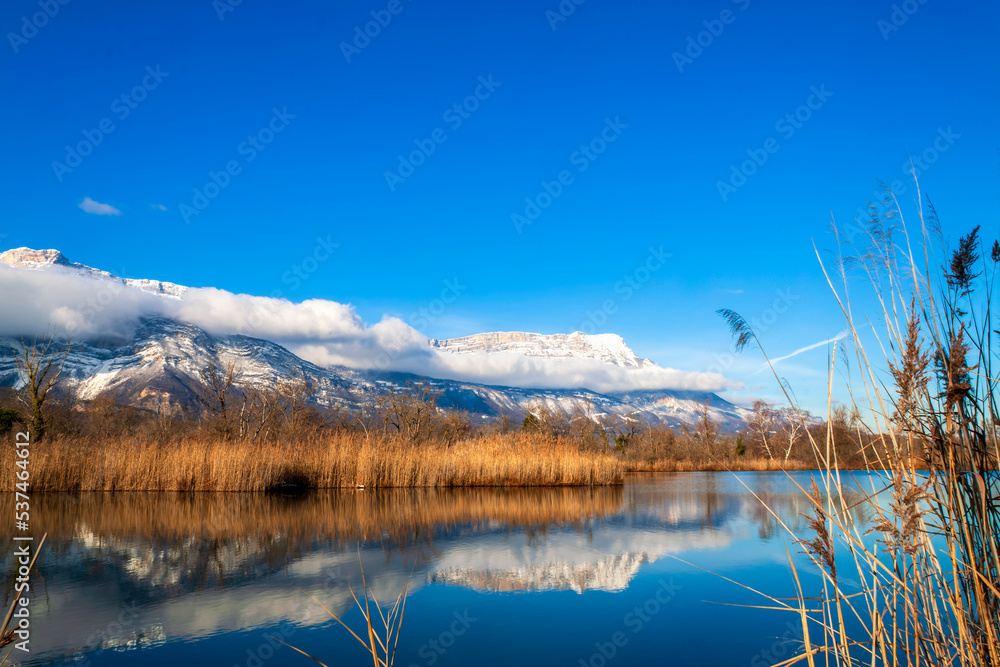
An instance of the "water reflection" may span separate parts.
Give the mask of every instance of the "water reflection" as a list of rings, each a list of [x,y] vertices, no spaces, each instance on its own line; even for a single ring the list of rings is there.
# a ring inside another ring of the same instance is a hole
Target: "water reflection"
[[[726,553],[738,542],[766,543],[778,533],[777,519],[798,527],[809,503],[782,473],[754,473],[741,476],[757,497],[729,474],[633,475],[623,487],[606,488],[393,490],[320,492],[297,498],[235,494],[96,494],[36,496],[32,506],[32,524],[49,532],[49,543],[38,564],[33,603],[32,661],[45,661],[84,654],[95,665],[122,649],[143,649],[149,660],[168,662],[184,655],[183,643],[276,625],[286,620],[303,627],[329,622],[327,614],[302,591],[314,594],[339,615],[354,606],[349,586],[359,586],[362,567],[377,598],[393,600],[409,579],[411,597],[424,589],[432,597],[454,587],[493,593],[562,591],[615,593],[628,589],[642,568],[671,554]],[[741,562],[772,559],[775,548],[749,550],[739,548]],[[14,561],[8,553],[4,570],[11,573]]]

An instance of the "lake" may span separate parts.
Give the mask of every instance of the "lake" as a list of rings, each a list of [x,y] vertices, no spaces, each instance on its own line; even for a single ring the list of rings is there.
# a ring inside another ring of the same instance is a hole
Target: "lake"
[[[396,665],[554,665],[602,667],[607,664],[764,665],[789,657],[802,633],[796,615],[737,606],[769,602],[723,577],[777,596],[795,596],[788,558],[799,564],[806,595],[818,593],[819,576],[748,487],[787,524],[804,532],[808,502],[785,473],[629,474],[623,487],[588,488],[339,490],[294,497],[244,494],[51,494],[32,498],[32,524],[50,533],[33,578],[31,657],[24,664],[127,665],[310,665],[315,663],[272,639],[276,636],[330,664],[372,664],[362,647],[327,614],[320,601],[361,634],[362,620],[350,592],[361,592],[362,571],[378,600],[391,603],[410,582]],[[794,473],[791,478],[806,486],[813,473]],[[5,573],[14,571],[13,557],[6,556]]]

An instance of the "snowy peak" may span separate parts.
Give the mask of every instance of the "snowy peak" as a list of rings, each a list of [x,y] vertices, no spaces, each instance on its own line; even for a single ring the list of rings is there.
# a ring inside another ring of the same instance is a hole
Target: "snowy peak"
[[[53,266],[65,267],[91,277],[115,282],[139,289],[146,292],[170,298],[179,299],[190,288],[172,283],[155,280],[122,278],[111,273],[78,263],[70,262],[60,251],[52,249],[38,250],[22,247],[0,253],[0,263],[19,269],[34,270],[46,269]]]
[[[55,264],[69,266],[69,262],[60,251],[52,249],[37,250],[21,247],[0,253],[0,262],[16,268],[34,269]]]
[[[570,334],[556,334],[550,335],[521,332],[501,332],[483,333],[452,339],[430,339],[431,347],[454,353],[491,352],[516,352],[527,356],[541,358],[566,358],[593,359],[625,368],[637,368],[654,365],[651,361],[638,357],[625,343],[622,337],[615,334],[587,334],[578,331]]]

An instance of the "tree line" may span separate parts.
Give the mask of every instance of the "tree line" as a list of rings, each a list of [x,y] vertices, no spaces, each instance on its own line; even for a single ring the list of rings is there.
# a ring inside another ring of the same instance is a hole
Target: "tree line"
[[[523,430],[577,445],[582,451],[610,451],[638,470],[664,460],[737,465],[746,460],[809,463],[813,457],[808,435],[827,431],[824,423],[800,412],[756,400],[740,431],[726,434],[712,416],[710,402],[699,403],[695,423],[674,428],[644,420],[639,414],[621,415],[603,413],[588,401],[565,411],[537,400],[519,414],[490,419],[439,406],[442,392],[426,382],[392,386],[358,408],[324,407],[316,402],[316,386],[309,378],[292,374],[264,388],[245,381],[242,368],[234,361],[211,362],[200,370],[191,387],[196,400],[189,410],[159,411],[120,404],[111,393],[84,401],[65,382],[64,370],[70,347],[56,347],[51,339],[43,337],[23,342],[15,364],[21,388],[0,390],[0,434],[16,427],[29,429],[35,443],[48,437],[114,439],[142,436],[163,443],[197,435],[225,441],[272,442],[327,431],[356,433],[359,438],[379,434],[416,445],[435,444],[448,447],[465,438]],[[840,405],[834,407],[830,422],[833,444],[839,459],[849,466],[863,465],[865,446],[871,442],[856,416]]]

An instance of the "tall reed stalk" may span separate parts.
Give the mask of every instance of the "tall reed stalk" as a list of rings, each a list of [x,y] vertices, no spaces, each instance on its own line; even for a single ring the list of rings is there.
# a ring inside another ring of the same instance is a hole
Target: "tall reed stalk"
[[[995,241],[987,252],[976,227],[942,260],[934,252],[945,247],[935,209],[918,196],[919,233],[911,236],[895,196],[890,192],[882,205],[871,207],[871,219],[849,239],[835,229],[840,253],[833,265],[820,264],[846,321],[850,345],[834,349],[830,355],[828,411],[833,409],[833,380],[839,351],[851,377],[850,399],[860,425],[872,438],[865,454],[872,468],[891,472],[871,477],[869,501],[878,519],[870,532],[857,523],[842,490],[849,482],[841,471],[829,430],[825,440],[809,434],[822,484],[803,491],[811,500],[811,540],[790,533],[822,576],[821,591],[806,591],[792,557],[788,557],[800,595],[795,602],[773,598],[774,607],[791,611],[802,621],[802,651],[780,664],[948,665],[1000,667],[1000,513],[997,382],[992,369],[994,325],[991,314],[1000,245]],[[856,274],[872,292],[875,313],[856,313],[850,292]],[[723,311],[740,348],[757,337],[739,314]]]
[[[363,639],[337,615],[313,596],[309,596],[324,608],[331,617],[358,641],[372,658],[374,667],[392,667],[397,652],[399,634],[402,626],[409,586],[409,581],[404,587],[392,605],[388,606],[384,611],[367,582],[362,564],[361,571],[363,593],[360,599],[351,587],[351,593],[357,607],[361,613],[365,623]],[[322,666],[327,667],[321,660],[295,646],[281,642]]]

